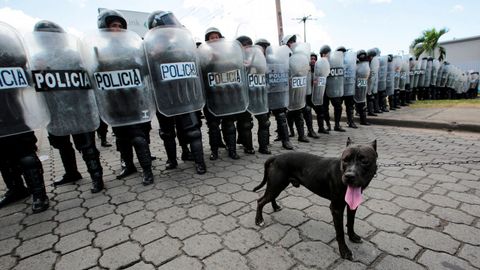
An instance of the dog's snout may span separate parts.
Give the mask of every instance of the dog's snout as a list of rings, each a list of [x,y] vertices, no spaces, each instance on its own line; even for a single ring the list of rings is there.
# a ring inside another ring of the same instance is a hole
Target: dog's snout
[[[346,172],[344,175],[344,177],[346,184],[349,184],[353,183],[353,182],[355,178],[355,174],[352,172]]]

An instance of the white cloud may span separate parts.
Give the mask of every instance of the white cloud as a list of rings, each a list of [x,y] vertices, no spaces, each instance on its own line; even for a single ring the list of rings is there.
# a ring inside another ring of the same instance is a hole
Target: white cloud
[[[451,10],[451,12],[457,13],[458,12],[463,12],[464,8],[462,5],[458,4],[454,6],[453,6]]]
[[[2,21],[6,22],[10,25],[15,28],[20,32],[31,32],[36,22],[37,22],[41,19],[33,17],[26,14],[23,11],[19,10],[12,9],[9,7],[5,7],[0,9],[0,17]]]

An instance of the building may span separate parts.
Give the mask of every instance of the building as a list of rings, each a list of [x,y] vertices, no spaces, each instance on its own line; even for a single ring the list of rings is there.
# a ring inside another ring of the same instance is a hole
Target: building
[[[439,45],[445,48],[446,52],[446,61],[447,61],[463,70],[471,70],[480,71],[480,35],[471,37],[439,42]]]

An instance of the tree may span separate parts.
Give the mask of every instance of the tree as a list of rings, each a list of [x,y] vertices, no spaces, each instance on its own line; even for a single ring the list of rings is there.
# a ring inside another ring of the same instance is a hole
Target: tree
[[[416,58],[418,58],[422,53],[426,53],[429,57],[435,57],[435,51],[438,47],[439,53],[438,60],[440,61],[444,60],[445,56],[446,56],[446,52],[445,48],[439,45],[438,41],[442,35],[446,34],[449,30],[447,28],[443,28],[438,31],[434,28],[426,30],[422,31],[422,35],[415,39],[410,46]]]

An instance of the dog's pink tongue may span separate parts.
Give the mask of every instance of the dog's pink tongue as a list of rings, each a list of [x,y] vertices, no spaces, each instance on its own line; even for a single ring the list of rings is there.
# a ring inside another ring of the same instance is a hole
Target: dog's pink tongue
[[[355,187],[348,185],[345,197],[345,200],[349,206],[350,209],[354,210],[359,206],[362,201],[362,197],[361,188],[359,187]]]

